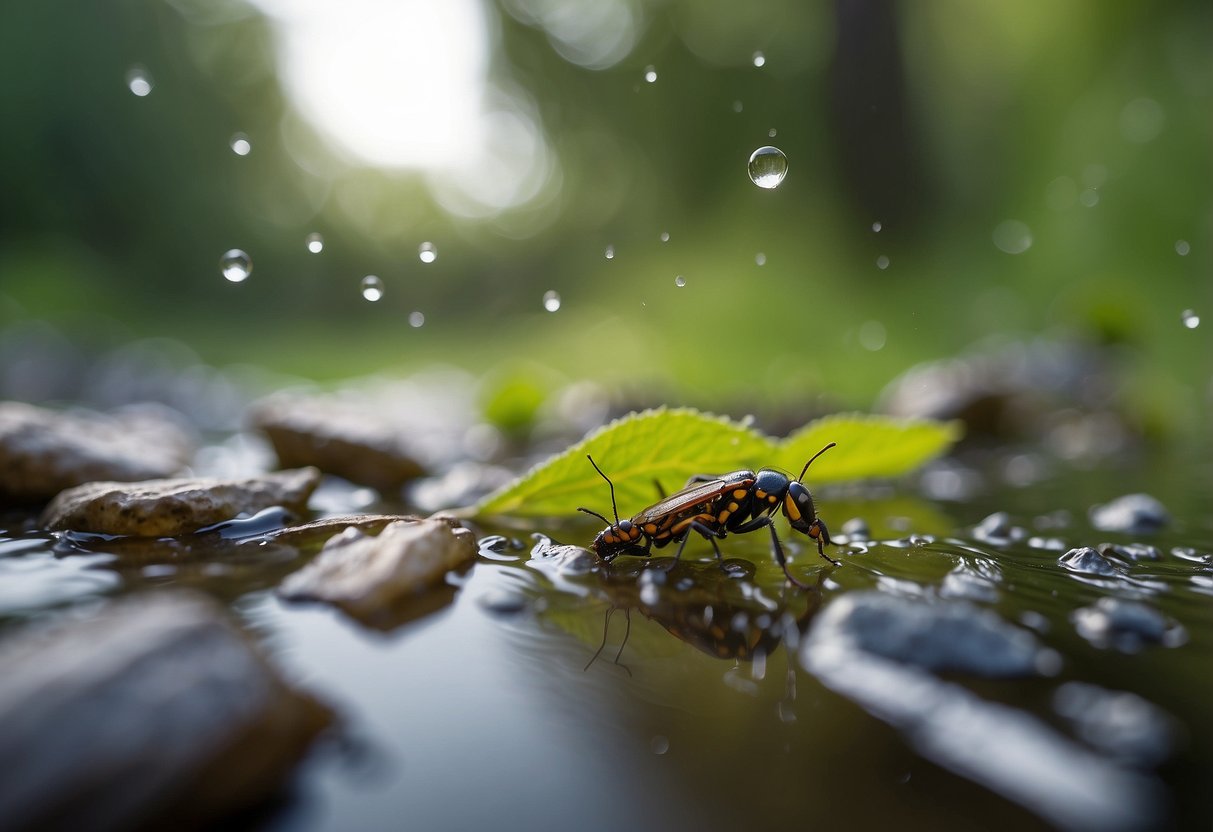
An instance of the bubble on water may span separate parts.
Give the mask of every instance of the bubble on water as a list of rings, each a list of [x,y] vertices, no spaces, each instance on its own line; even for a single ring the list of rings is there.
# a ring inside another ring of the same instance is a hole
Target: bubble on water
[[[366,275],[361,282],[361,293],[364,299],[370,302],[377,302],[383,297],[384,291],[384,285],[382,279],[375,275]]]
[[[995,227],[992,234],[992,239],[996,247],[1008,254],[1020,254],[1028,250],[1033,242],[1031,231],[1025,223],[1017,220],[1005,220]]]
[[[248,278],[252,270],[252,261],[247,253],[239,249],[232,249],[225,252],[221,257],[219,265],[224,278],[231,282],[236,283],[242,282]]]
[[[756,67],[761,67],[765,65],[766,60],[764,54],[760,51],[758,51],[753,54],[753,65]]]
[[[755,261],[756,265],[761,267],[766,264],[767,260],[767,256],[762,252],[758,252],[755,256]]]
[[[308,252],[315,254],[320,253],[324,247],[324,241],[322,235],[316,232],[312,232],[306,236],[305,241]]]
[[[864,349],[875,352],[883,348],[886,344],[887,336],[885,328],[878,320],[868,320],[859,327],[858,339],[860,344]]]
[[[247,156],[251,151],[251,143],[246,135],[242,133],[236,133],[231,137],[230,144],[231,149],[237,156]]]
[[[881,221],[877,221],[872,223],[871,228],[874,233],[880,233],[883,227]]]
[[[744,103],[740,100],[735,100],[732,105],[733,113],[739,113],[743,112],[744,108]]]
[[[879,255],[876,260],[876,264],[880,270],[884,270],[888,268],[890,264],[890,259],[884,255]]]
[[[669,232],[662,232],[660,235],[660,241],[664,243],[669,241],[670,237]]]
[[[1190,245],[1186,240],[1180,239],[1175,242],[1174,247],[1177,254],[1181,256],[1187,256],[1190,252]]]
[[[1149,98],[1138,98],[1125,105],[1120,114],[1119,125],[1122,137],[1131,143],[1142,144],[1152,141],[1162,132],[1165,122],[1165,113],[1162,107],[1156,100]]]
[[[751,155],[748,162],[748,171],[750,179],[758,186],[765,189],[774,189],[781,183],[787,174],[788,166],[788,160],[784,153],[774,146],[763,146],[754,151]]]
[[[153,88],[153,83],[150,75],[144,67],[140,65],[135,65],[130,68],[126,75],[126,83],[131,92],[138,97],[144,97],[150,94]]]
[[[768,132],[768,138],[775,138],[777,134],[777,128],[770,128]]]
[[[542,300],[544,309],[549,312],[554,312],[559,310],[561,306],[561,296],[554,290],[548,290],[543,296]]]
[[[1085,207],[1091,208],[1096,206],[1100,200],[1099,194],[1096,188],[1088,187],[1081,192],[1078,197],[1078,201]]]
[[[613,260],[615,256],[615,249],[613,245],[608,245],[605,250],[605,258],[608,260]]]
[[[433,262],[437,259],[438,255],[436,247],[432,242],[426,241],[420,244],[418,248],[418,256],[421,262],[428,264]]]
[[[1196,329],[1200,324],[1200,317],[1193,309],[1185,309],[1181,314],[1181,320],[1184,326],[1189,329]]]
[[[409,325],[413,328],[421,328],[425,323],[425,315],[420,311],[414,311],[409,314],[408,321]]]
[[[686,285],[686,281],[685,277],[681,275],[677,275],[674,280],[675,286],[681,288]]]
[[[648,83],[655,83],[657,79],[657,72],[654,65],[650,65],[645,68],[644,75],[644,80]]]

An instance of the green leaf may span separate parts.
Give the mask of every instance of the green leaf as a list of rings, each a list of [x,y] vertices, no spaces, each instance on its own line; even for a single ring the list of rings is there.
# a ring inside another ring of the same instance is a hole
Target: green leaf
[[[905,421],[865,414],[837,414],[813,421],[779,443],[778,455],[770,464],[798,475],[805,463],[831,441],[838,444],[813,463],[806,477],[807,483],[818,484],[877,477],[884,478],[900,476],[941,454],[960,438],[963,426],[959,422]]]
[[[713,474],[761,464],[775,453],[774,441],[738,423],[689,409],[667,410],[663,408],[625,416],[600,429],[572,447],[537,466],[517,480],[485,498],[475,509],[477,515],[520,515],[543,516],[569,514],[584,505],[609,518],[611,514],[609,488],[585,457],[588,453],[614,483],[620,517],[629,517],[658,500],[657,480],[668,493],[680,488],[693,474]]]

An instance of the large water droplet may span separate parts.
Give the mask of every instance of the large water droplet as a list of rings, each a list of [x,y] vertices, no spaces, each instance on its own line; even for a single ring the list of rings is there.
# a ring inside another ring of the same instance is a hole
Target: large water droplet
[[[742,113],[744,109],[744,105],[743,101],[739,100],[735,100],[732,105],[733,112],[738,114]]]
[[[686,281],[685,276],[679,275],[675,277],[674,284],[675,282],[676,287],[682,288],[686,285]]]
[[[884,255],[880,255],[876,260],[876,264],[879,269],[883,270],[887,269],[890,264],[890,259]]]
[[[425,315],[420,311],[414,311],[409,314],[408,321],[411,328],[421,328],[425,323]]]
[[[242,133],[236,133],[231,137],[230,146],[233,152],[239,156],[247,156],[251,151],[251,143],[246,135]]]
[[[762,252],[758,252],[755,256],[755,262],[757,266],[764,266],[767,261],[767,256]]]
[[[377,302],[383,297],[384,291],[384,285],[382,280],[378,276],[372,275],[366,275],[361,282],[361,293],[364,299],[371,302]]]
[[[615,249],[613,245],[608,245],[605,250],[605,258],[609,260],[614,259],[615,255]]]
[[[561,305],[561,296],[554,290],[548,290],[543,296],[542,300],[544,309],[549,312],[554,312],[560,309]]]
[[[664,243],[669,241],[670,237],[669,232],[662,232],[660,235],[660,241]]]
[[[761,67],[765,65],[766,60],[764,54],[760,51],[758,51],[753,54],[753,65],[756,67]]]
[[[1020,254],[1028,250],[1034,241],[1030,230],[1025,223],[1015,220],[1005,220],[997,225],[993,231],[992,236],[993,241],[997,248],[1008,254]]]
[[[777,128],[770,128],[768,132],[768,138],[775,138],[777,134]]]
[[[783,181],[788,169],[788,162],[784,153],[776,147],[770,146],[763,146],[754,151],[749,158],[748,167],[748,172],[751,179],[755,184],[764,189],[774,189]]]
[[[1089,187],[1082,190],[1078,197],[1078,201],[1085,207],[1091,208],[1096,206],[1100,202],[1100,197],[1097,189],[1093,187]]]
[[[1176,241],[1174,247],[1177,254],[1181,256],[1187,256],[1190,252],[1190,244],[1185,240],[1180,239]]]
[[[126,76],[126,80],[128,87],[133,94],[139,97],[145,97],[153,90],[153,83],[150,75],[144,67],[140,65],[135,65],[129,69]]]
[[[438,254],[435,245],[428,241],[420,243],[418,250],[418,255],[421,262],[429,264],[434,262],[437,258]]]
[[[871,228],[874,233],[879,233],[882,229],[882,223],[879,221],[877,221],[872,224]]]
[[[1200,324],[1201,319],[1197,313],[1191,309],[1185,309],[1181,314],[1181,320],[1184,326],[1189,329],[1196,329]]]
[[[252,269],[252,261],[247,253],[239,249],[230,249],[221,256],[220,263],[221,272],[224,278],[231,282],[236,283],[242,282],[250,276]]]
[[[653,65],[650,65],[645,68],[644,75],[644,80],[649,83],[655,83],[657,79],[657,71]]]
[[[322,236],[318,232],[314,232],[307,235],[305,239],[305,243],[308,251],[314,254],[320,253],[324,247],[324,241]]]

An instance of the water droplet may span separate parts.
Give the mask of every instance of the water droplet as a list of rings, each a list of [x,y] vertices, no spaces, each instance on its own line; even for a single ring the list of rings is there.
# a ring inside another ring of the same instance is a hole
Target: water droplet
[[[230,146],[233,152],[239,156],[247,156],[251,151],[251,144],[247,136],[242,133],[236,133],[231,137]]]
[[[883,227],[881,221],[873,222],[871,228],[874,233],[880,233]]]
[[[685,276],[679,275],[675,277],[674,284],[675,282],[676,287],[682,288],[686,285],[686,281]]]
[[[414,311],[409,314],[408,321],[409,325],[413,328],[421,328],[425,323],[425,315],[420,311]]]
[[[768,137],[771,138],[775,138],[777,134],[777,132],[776,128],[771,128],[768,132]]]
[[[561,296],[554,290],[548,290],[543,296],[542,302],[546,311],[550,312],[554,312],[560,309],[561,305]]]
[[[660,235],[660,241],[664,243],[669,241],[670,237],[669,232],[662,232]]]
[[[614,259],[615,255],[615,250],[613,245],[608,245],[605,250],[605,258],[609,260]]]
[[[650,65],[645,68],[644,75],[644,80],[649,83],[655,83],[657,79],[657,71],[653,65]]]
[[[364,299],[371,302],[377,302],[383,297],[384,291],[384,285],[382,280],[378,276],[372,275],[366,275],[361,282],[361,293]]]
[[[1094,207],[1099,203],[1100,199],[1097,189],[1091,187],[1087,187],[1079,195],[1078,200],[1083,206],[1089,208]]]
[[[318,232],[314,232],[307,235],[305,239],[305,243],[308,251],[314,254],[320,253],[324,247],[324,241],[322,236]]]
[[[150,75],[144,67],[140,65],[135,65],[129,69],[126,76],[126,80],[128,87],[133,94],[139,97],[145,97],[153,90],[153,83]]]
[[[1176,241],[1174,247],[1177,254],[1181,256],[1187,256],[1190,252],[1190,244],[1185,240],[1180,239]]]
[[[239,249],[231,249],[224,253],[220,260],[220,267],[223,277],[229,281],[235,283],[243,282],[251,274],[252,268],[251,259],[247,253]]]
[[[858,336],[859,343],[864,349],[875,352],[885,347],[887,337],[885,328],[879,321],[870,320],[860,325]]]
[[[650,748],[652,752],[657,755],[663,755],[667,753],[670,746],[668,738],[663,735],[656,735],[650,739]]]
[[[1185,309],[1181,314],[1181,320],[1184,326],[1189,329],[1196,329],[1200,324],[1200,317],[1193,309]]]
[[[432,242],[426,241],[420,244],[418,248],[418,255],[421,262],[428,264],[434,262],[437,258],[438,254],[435,246]]]
[[[996,226],[992,234],[992,239],[996,247],[1007,254],[1020,254],[1028,250],[1034,241],[1030,230],[1026,224],[1017,220],[1005,220]]]
[[[783,181],[788,169],[788,161],[784,153],[776,147],[770,146],[763,146],[754,151],[749,158],[748,167],[748,172],[751,179],[755,184],[764,189],[774,189]]]
[[[733,112],[738,113],[743,112],[744,106],[742,100],[735,100],[732,105]]]
[[[764,54],[760,51],[756,51],[753,56],[753,65],[756,67],[761,67],[765,65],[766,60]]]
[[[755,261],[756,265],[761,267],[766,264],[767,260],[766,254],[762,252],[758,252],[755,256]]]
[[[884,255],[879,255],[876,260],[876,264],[878,268],[882,270],[887,269],[890,264],[890,261],[888,257]]]

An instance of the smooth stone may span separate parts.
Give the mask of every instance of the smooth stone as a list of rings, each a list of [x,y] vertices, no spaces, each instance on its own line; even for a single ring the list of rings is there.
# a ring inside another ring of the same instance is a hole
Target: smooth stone
[[[164,479],[136,483],[94,482],[69,489],[59,494],[45,509],[40,521],[43,528],[124,536],[167,537],[182,535],[246,514],[252,514],[273,506],[281,506],[301,514],[305,512],[308,499],[320,481],[320,472],[313,467],[267,474],[247,479]]]
[[[1105,504],[1095,506],[1090,511],[1089,517],[1093,526],[1101,531],[1120,532],[1128,534],[1146,534],[1158,531],[1170,523],[1170,515],[1160,501],[1148,494],[1138,493],[1119,497]]]
[[[192,436],[166,415],[166,409],[151,405],[133,407],[107,415],[83,411],[61,412],[18,402],[0,402],[0,495],[27,501],[46,501],[65,489],[95,480],[136,481],[169,476],[184,469],[196,448]]]
[[[290,601],[318,601],[332,604],[367,626],[389,630],[429,610],[426,606],[425,592],[442,584],[446,572],[471,564],[477,553],[475,534],[450,518],[431,518],[422,520],[399,520],[385,526],[377,536],[370,536],[355,528],[349,528],[329,540],[312,563],[284,580],[277,592]],[[437,606],[443,606],[450,598],[440,598]]]
[[[107,604],[86,618],[65,620],[55,627],[23,629],[0,643],[0,759],[8,761],[0,785],[0,824],[9,829],[67,829],[200,828],[272,797],[318,733],[332,721],[329,709],[287,685],[215,603],[203,596],[178,590],[141,594]]]

